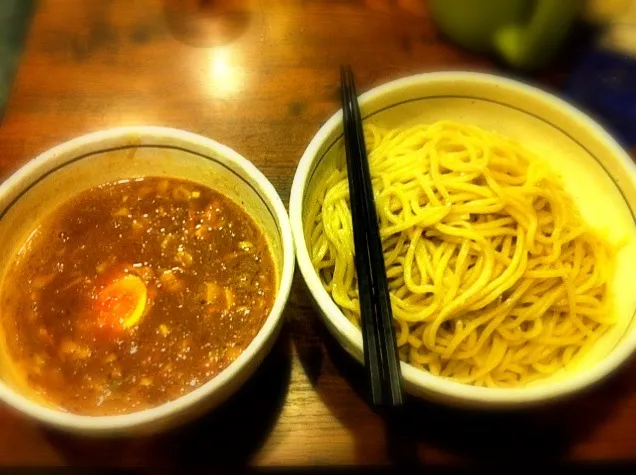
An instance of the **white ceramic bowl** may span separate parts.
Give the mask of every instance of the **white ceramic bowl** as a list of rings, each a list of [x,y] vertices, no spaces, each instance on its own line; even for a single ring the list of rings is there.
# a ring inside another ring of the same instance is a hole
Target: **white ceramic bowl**
[[[482,388],[463,384],[429,374],[403,362],[402,371],[406,389],[413,394],[453,405],[500,408],[548,401],[574,393],[598,381],[613,371],[632,354],[636,346],[636,325],[634,318],[636,295],[632,288],[636,275],[636,227],[634,217],[636,206],[636,168],[630,158],[600,126],[569,104],[539,89],[503,77],[467,72],[440,72],[417,75],[394,81],[373,89],[359,97],[364,121],[385,127],[403,126],[446,119],[470,123],[515,139],[542,156],[549,157],[555,169],[564,176],[566,189],[572,194],[586,219],[614,240],[625,237],[629,240],[616,259],[618,267],[614,285],[618,322],[589,352],[576,371],[559,373],[530,387],[510,389]],[[342,113],[338,112],[318,131],[300,160],[293,183],[290,200],[290,216],[299,266],[311,294],[328,328],[343,347],[359,361],[363,360],[361,332],[344,315],[324,288],[310,261],[303,230],[306,203],[314,199],[315,183],[339,161],[343,164]]]
[[[6,370],[0,380],[0,400],[28,416],[61,429],[87,434],[149,433],[183,422],[219,404],[236,391],[258,366],[271,348],[278,334],[282,321],[282,312],[290,291],[295,264],[292,235],[285,207],[273,186],[253,164],[229,148],[209,139],[190,133],[174,129],[144,126],[119,128],[85,135],[51,149],[28,163],[0,186],[0,284],[16,251],[39,220],[58,204],[79,192],[103,183],[125,178],[148,176],[162,176],[187,179],[218,190],[238,203],[257,221],[267,238],[277,270],[278,288],[274,305],[261,330],[238,358],[213,379],[187,395],[158,407],[126,415],[91,417],[62,412],[39,403],[25,387],[17,388]],[[5,352],[0,358],[0,368],[6,368],[7,357]]]

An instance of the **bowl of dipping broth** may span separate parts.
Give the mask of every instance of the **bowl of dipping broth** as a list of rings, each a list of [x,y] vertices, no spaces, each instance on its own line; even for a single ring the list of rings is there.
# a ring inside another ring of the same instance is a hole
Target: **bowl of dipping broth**
[[[360,100],[404,383],[409,394],[453,405],[480,408],[502,408],[546,402],[576,393],[603,379],[631,356],[636,345],[636,296],[630,288],[636,276],[632,263],[636,261],[636,173],[633,161],[601,126],[566,102],[532,86],[501,77],[470,72],[442,72],[417,75],[387,83],[363,94]],[[341,115],[339,111],[318,131],[301,158],[292,184],[290,215],[299,266],[314,302],[331,333],[348,352],[361,362],[363,354]]]
[[[0,401],[38,421],[61,429],[86,434],[150,433],[181,423],[222,402],[240,387],[266,356],[277,337],[294,270],[292,235],[284,206],[271,183],[245,157],[212,140],[179,130],[146,126],[120,128],[85,135],[53,148],[29,162],[0,186],[0,343]]]

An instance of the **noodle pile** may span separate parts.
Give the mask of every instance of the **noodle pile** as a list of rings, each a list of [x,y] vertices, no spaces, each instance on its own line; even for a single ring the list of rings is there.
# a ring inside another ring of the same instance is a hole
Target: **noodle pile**
[[[511,141],[473,126],[447,121],[387,131],[365,124],[366,140],[401,359],[432,374],[479,386],[496,387],[522,386],[566,368],[606,331],[613,322],[608,286],[612,275],[612,250],[603,240],[587,229],[578,211],[547,163]],[[360,327],[359,305],[345,159],[317,185],[316,198],[309,205],[305,230],[310,256],[328,292],[350,320]]]

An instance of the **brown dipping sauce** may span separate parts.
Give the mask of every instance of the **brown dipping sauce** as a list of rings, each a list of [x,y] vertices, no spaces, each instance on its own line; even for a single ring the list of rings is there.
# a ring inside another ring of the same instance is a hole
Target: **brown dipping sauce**
[[[133,412],[171,401],[203,385],[231,363],[246,347],[261,328],[273,304],[276,287],[275,269],[265,237],[250,216],[230,199],[208,188],[186,181],[153,177],[104,185],[81,193],[54,211],[28,239],[6,277],[0,310],[7,339],[8,352],[29,386],[53,404],[72,413],[88,415],[113,415]]]

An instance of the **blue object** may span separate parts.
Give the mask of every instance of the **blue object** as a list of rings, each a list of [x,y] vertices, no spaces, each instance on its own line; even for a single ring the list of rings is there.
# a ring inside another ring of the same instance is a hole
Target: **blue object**
[[[636,146],[636,59],[625,54],[600,47],[596,47],[584,56],[575,67],[566,84],[566,95],[572,100],[598,118],[601,123],[612,132],[624,148],[630,148]]]
[[[28,24],[33,8],[34,0],[0,0],[0,121],[1,123],[4,108],[9,95],[11,86],[18,64],[19,56],[22,50]]]

